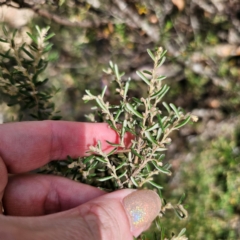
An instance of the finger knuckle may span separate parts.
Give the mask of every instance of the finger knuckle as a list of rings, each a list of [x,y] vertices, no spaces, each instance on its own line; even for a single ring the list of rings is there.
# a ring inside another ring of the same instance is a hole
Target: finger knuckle
[[[121,240],[122,238],[120,234],[121,230],[119,226],[118,221],[113,209],[111,207],[100,204],[94,203],[90,203],[92,204],[88,204],[87,208],[84,209],[84,218],[87,225],[87,226],[91,232],[93,237],[93,239],[106,240],[112,239],[117,240]]]

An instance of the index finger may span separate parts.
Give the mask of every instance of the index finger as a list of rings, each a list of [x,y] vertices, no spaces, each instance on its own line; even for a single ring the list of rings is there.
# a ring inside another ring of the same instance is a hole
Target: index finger
[[[119,135],[105,123],[84,123],[61,121],[36,121],[34,122],[30,122],[8,123],[0,125],[0,154],[7,168],[9,173],[21,173],[36,169],[53,160],[64,160],[68,155],[74,158],[81,156],[85,156],[91,145],[96,145],[97,141],[101,141],[103,151],[110,151],[114,148],[105,141],[107,140],[114,143],[119,143]],[[130,145],[132,137],[131,133],[126,133],[125,138],[125,146]]]

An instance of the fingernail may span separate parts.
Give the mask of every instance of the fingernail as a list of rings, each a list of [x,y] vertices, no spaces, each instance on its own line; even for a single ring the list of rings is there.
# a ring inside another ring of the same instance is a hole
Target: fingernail
[[[158,195],[154,191],[150,190],[138,190],[130,194],[123,199],[123,205],[128,216],[129,221],[131,226],[131,231],[135,231],[139,229],[143,229],[148,226],[155,219],[159,213],[161,208],[161,201]]]

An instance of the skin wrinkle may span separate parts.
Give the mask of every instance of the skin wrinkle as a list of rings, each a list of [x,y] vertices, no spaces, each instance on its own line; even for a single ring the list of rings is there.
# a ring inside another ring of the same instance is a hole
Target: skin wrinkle
[[[93,238],[91,239],[97,239],[101,240],[106,238],[104,238],[102,238],[100,229],[98,228],[104,226],[102,223],[100,215],[99,214],[98,215],[96,210],[102,208],[99,204],[95,203],[94,204],[90,203],[87,206],[87,211],[85,210],[82,212],[85,212],[81,214],[82,211],[80,210],[80,215],[82,215],[87,227],[88,227],[89,231],[92,234]],[[96,233],[95,229],[98,229],[97,234]],[[113,238],[107,238],[108,239],[115,239]],[[105,216],[103,213],[102,216]],[[100,222],[100,224],[97,223]]]
[[[49,160],[53,159],[52,152],[53,154],[53,143],[54,139],[53,130],[53,125],[52,121],[48,121],[50,127],[48,128],[50,128],[50,132],[51,140],[49,146],[50,144],[49,149]]]
[[[116,215],[114,213],[114,209],[110,209],[105,206],[103,206],[99,203],[89,203],[87,207],[88,209],[86,213],[85,210],[82,216],[85,216],[84,217],[85,222],[86,222],[89,229],[94,237],[93,239],[100,239],[104,240],[107,239],[111,239],[118,240],[116,239],[122,240],[122,237],[118,235],[118,238],[116,238],[115,232],[120,233],[121,233],[121,229],[118,225],[118,221],[116,220],[115,219]],[[97,236],[94,234],[96,233],[91,231],[94,229],[98,229],[99,235]],[[104,233],[108,233],[108,236],[102,235]],[[88,221],[85,218],[91,218]],[[81,216],[81,211],[80,210],[80,214]],[[118,228],[117,232],[116,228]],[[100,222],[100,224],[97,223]]]
[[[49,160],[58,160],[62,158],[63,154],[63,144],[60,137],[59,136],[56,132],[54,125],[52,121],[47,121],[50,122],[51,136],[51,142],[50,155],[51,153]]]
[[[52,180],[50,183],[50,187],[51,191],[49,191],[45,199],[44,204],[44,215],[54,213],[62,210],[60,199],[58,192],[56,189],[55,185]],[[53,206],[55,207],[52,207]]]

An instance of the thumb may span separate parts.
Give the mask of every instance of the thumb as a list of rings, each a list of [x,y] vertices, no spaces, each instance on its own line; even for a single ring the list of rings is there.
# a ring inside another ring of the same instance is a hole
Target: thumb
[[[154,191],[148,190],[135,190],[125,189],[104,195],[79,206],[78,209],[80,214],[85,220],[87,226],[92,234],[92,239],[106,239],[127,240],[133,239],[133,236],[137,237],[139,235],[150,226],[151,223],[159,213],[161,206],[161,202],[159,196]]]
[[[158,214],[161,208],[161,202],[159,197],[154,191],[148,190],[135,190],[125,189],[101,196],[79,206],[63,212],[37,217],[12,217],[0,215],[0,235],[6,237],[3,239],[29,240],[33,239],[40,240],[44,239],[49,240],[57,239],[62,240],[71,240],[75,239],[88,240],[131,240],[139,235],[149,227],[151,223]]]

